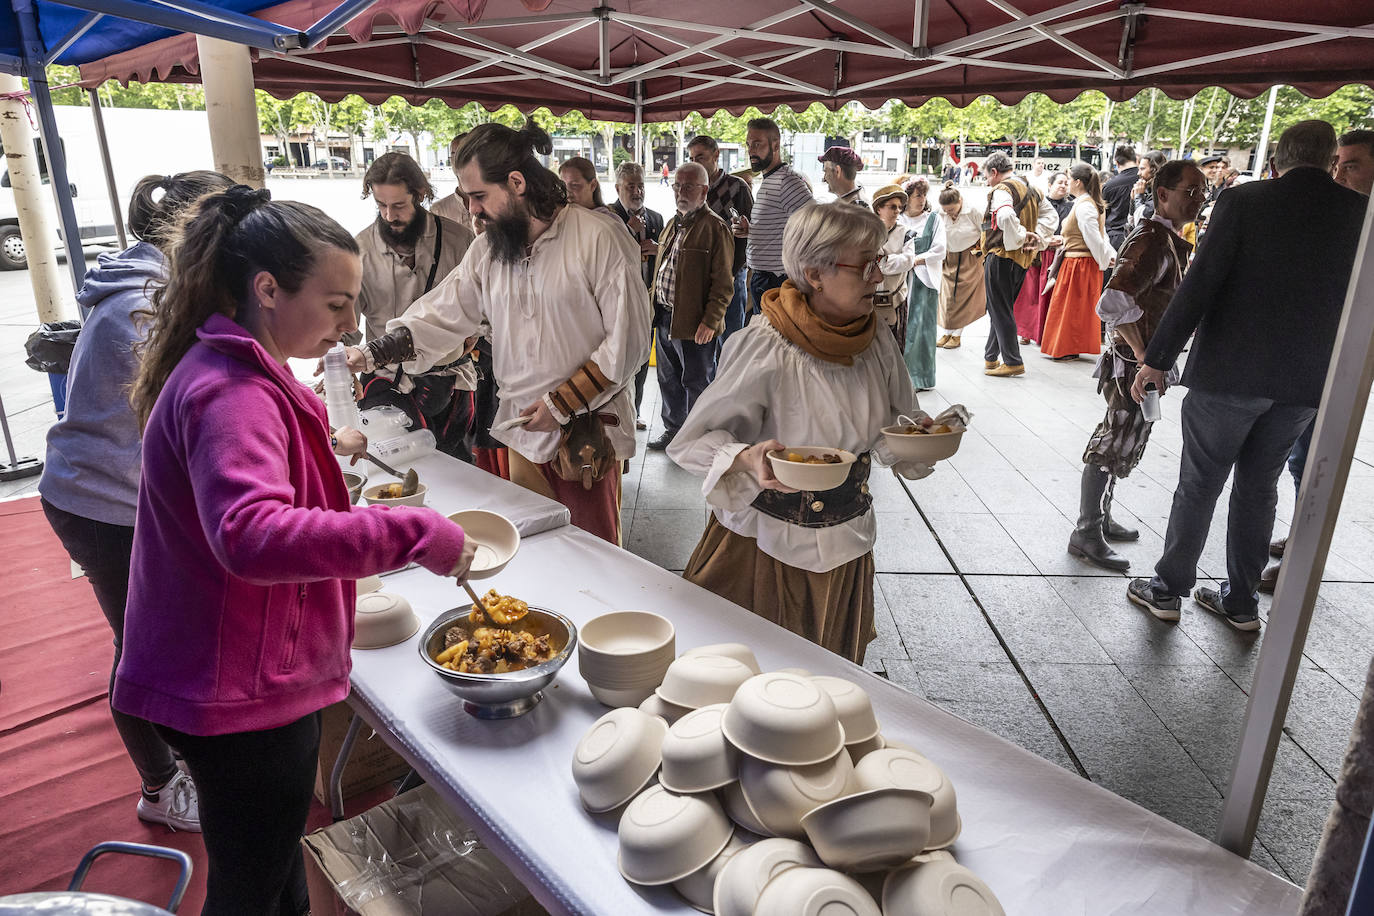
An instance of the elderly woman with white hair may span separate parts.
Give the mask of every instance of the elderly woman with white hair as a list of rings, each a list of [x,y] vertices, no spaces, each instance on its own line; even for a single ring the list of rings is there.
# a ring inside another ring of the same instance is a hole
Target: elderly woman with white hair
[[[913,480],[931,473],[928,466],[893,460],[880,431],[901,415],[920,416],[917,397],[894,337],[873,312],[873,294],[882,276],[880,265],[887,230],[873,213],[846,203],[809,204],[791,216],[784,233],[783,258],[789,280],[762,298],[762,313],[726,343],[714,383],[703,393],[667,453],[679,465],[706,478],[702,489],[713,515],[685,570],[684,577],[852,661],[861,662],[868,642],[873,639],[875,519],[867,479],[874,460]],[[824,492],[793,491],[774,477],[766,454],[785,445],[824,445],[859,455],[844,485]]]

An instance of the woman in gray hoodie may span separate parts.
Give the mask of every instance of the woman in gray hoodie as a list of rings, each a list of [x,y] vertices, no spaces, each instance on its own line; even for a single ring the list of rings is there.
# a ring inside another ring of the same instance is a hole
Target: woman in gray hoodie
[[[96,267],[88,271],[77,300],[91,311],[79,335],[69,370],[66,414],[48,433],[45,469],[39,485],[45,515],[74,562],[82,567],[113,633],[115,653],[110,682],[121,655],[141,452],[140,427],[129,400],[129,390],[138,369],[134,347],[144,338],[139,313],[150,310],[152,290],[165,281],[166,259],[164,250],[178,217],[203,195],[229,188],[233,181],[213,171],[193,171],[170,176],[147,176],[138,182],[129,205],[129,229],[139,241],[119,254],[100,254]],[[147,721],[111,709],[116,727],[142,782],[137,817],[187,831],[200,831],[196,794],[189,776],[178,768],[171,750]]]

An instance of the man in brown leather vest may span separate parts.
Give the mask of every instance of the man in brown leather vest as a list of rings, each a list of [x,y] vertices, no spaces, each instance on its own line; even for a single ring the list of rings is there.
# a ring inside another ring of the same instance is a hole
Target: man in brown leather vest
[[[1192,247],[1176,230],[1195,218],[1205,198],[1206,177],[1193,163],[1180,160],[1161,165],[1154,177],[1155,211],[1151,218],[1143,221],[1125,238],[1114,271],[1096,309],[1110,331],[1110,343],[1094,373],[1107,403],[1107,412],[1090,438],[1083,457],[1079,519],[1068,545],[1069,553],[1109,570],[1126,571],[1130,564],[1106,542],[1137,540],[1140,532],[1115,523],[1110,516],[1114,480],[1128,476],[1141,459],[1152,425],[1129,392],[1149,343],[1182,278]]]
[[[1054,233],[1059,217],[1044,196],[1013,176],[1013,163],[1005,153],[997,152],[988,157],[984,166],[990,191],[983,219],[983,249],[987,310],[991,326],[985,351],[985,374],[994,377],[1013,377],[1025,374],[1013,312],[1013,305],[1035,254]]]

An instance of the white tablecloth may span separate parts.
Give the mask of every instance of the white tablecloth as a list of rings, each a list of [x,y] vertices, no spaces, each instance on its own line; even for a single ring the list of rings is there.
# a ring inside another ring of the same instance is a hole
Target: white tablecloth
[[[500,513],[512,521],[523,538],[570,524],[570,512],[561,504],[443,453],[434,452],[410,464],[398,466],[399,472],[414,467],[420,479],[428,488],[425,505],[447,515],[466,509],[483,509]],[[344,458],[341,463],[345,469],[360,470],[368,476],[367,486],[381,482],[390,482],[393,478],[378,467],[364,460],[351,467]]]
[[[527,540],[507,570],[486,584],[582,622],[610,610],[648,609],[674,621],[677,652],[702,644],[736,640],[752,646],[765,670],[793,666],[852,679],[869,691],[885,736],[921,750],[945,770],[956,787],[964,827],[953,854],[988,882],[1011,915],[1052,914],[1058,916],[1293,914],[1302,896],[1299,888],[1211,842],[957,717],[669,573],[570,526]],[[353,652],[353,704],[471,823],[550,911],[587,914],[694,913],[668,888],[637,888],[621,879],[616,867],[618,813],[591,817],[580,807],[569,767],[574,746],[590,724],[607,710],[591,697],[572,658],[532,713],[509,721],[481,721],[471,717],[418,658],[418,636],[394,648]],[[389,578],[386,589],[406,595],[426,625],[456,603],[451,582],[414,569]]]

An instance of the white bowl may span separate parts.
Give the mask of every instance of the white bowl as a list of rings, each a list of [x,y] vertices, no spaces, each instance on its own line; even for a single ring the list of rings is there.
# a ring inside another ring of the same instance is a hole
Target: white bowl
[[[809,678],[813,677],[812,672],[808,669],[797,667],[788,667],[775,670],[779,673],[792,674],[800,677]]]
[[[970,870],[951,860],[935,860],[896,869],[889,874],[884,883],[882,895],[883,912],[889,916],[1005,916],[1005,911],[990,888]]]
[[[600,685],[587,680],[587,687],[595,699],[603,705],[613,709],[626,707],[633,708],[639,707],[646,698],[653,695],[654,686],[618,689],[604,687]]]
[[[583,806],[594,813],[612,810],[632,798],[652,780],[661,762],[661,744],[668,729],[662,720],[633,708],[614,709],[598,719],[579,741],[572,762],[572,772]]]
[[[811,679],[823,688],[831,697],[844,730],[844,740],[846,744],[855,744],[869,740],[879,733],[879,725],[868,694],[856,684],[843,678],[828,676],[816,676]]]
[[[449,520],[462,527],[465,538],[472,538],[477,545],[467,578],[473,580],[488,578],[497,574],[513,559],[520,545],[520,534],[514,524],[507,518],[497,513],[484,510],[466,510],[448,516]]]
[[[356,580],[356,594],[360,596],[381,590],[384,584],[383,580],[380,576],[372,575]]]
[[[956,453],[961,443],[962,436],[966,430],[961,428],[947,433],[917,433],[905,434],[899,431],[905,427],[903,423],[881,429],[889,449],[898,460],[914,460],[926,464],[932,464],[938,461],[948,459]]]
[[[680,719],[685,714],[691,711],[691,707],[683,707],[667,702],[655,694],[651,695],[638,705],[640,710],[663,719],[670,726]]]
[[[758,818],[749,806],[739,782],[736,780],[724,786],[720,791],[721,800],[726,813],[734,823],[752,833],[765,837],[774,836]]]
[[[800,867],[785,870],[772,879],[760,894],[754,912],[755,916],[883,916],[876,901],[855,879],[830,869]]]
[[[734,658],[749,667],[754,674],[760,673],[761,669],[753,651],[749,646],[739,643],[720,643],[695,647],[682,653],[684,656],[697,655],[719,655]]]
[[[579,671],[600,701],[615,705],[638,705],[658,687],[674,658],[675,648],[674,630],[671,622],[656,614],[639,611],[624,611],[599,616],[588,622],[581,632],[592,631],[591,642],[579,639],[578,653]]]
[[[768,456],[774,475],[780,483],[797,490],[819,492],[834,489],[845,482],[856,459],[854,453],[836,448],[812,446],[797,446],[769,452]],[[816,464],[786,460],[789,453],[794,453],[809,457],[830,454],[839,455],[841,462],[829,464]]]
[[[910,860],[922,851],[929,837],[931,796],[927,793],[908,789],[885,788],[849,795],[815,808],[801,819],[806,836],[827,866],[848,872],[869,872],[895,867]]]
[[[657,695],[668,702],[693,708],[731,701],[740,685],[755,675],[745,664],[731,657],[714,655],[685,655],[672,662],[665,672],[661,685],[656,690]]]
[[[845,745],[852,761],[857,765],[859,761],[872,752],[887,747],[885,740],[881,734],[876,734],[868,740]]]
[[[938,849],[950,845],[958,837],[961,827],[954,787],[940,768],[923,755],[912,749],[889,746],[865,755],[855,766],[855,779],[860,788],[866,790],[890,787],[919,790],[931,794],[933,801],[930,815],[931,829],[926,849]]]
[[[782,766],[748,757],[741,758],[739,769],[740,785],[750,810],[766,828],[769,835],[803,839],[805,834],[802,824],[803,817],[815,808],[855,791],[853,765],[847,753],[842,749],[831,759],[822,763],[803,766]]]
[[[736,853],[724,867],[717,878],[712,897],[715,916],[752,916],[762,890],[773,878],[787,869],[799,867],[821,867],[821,862],[812,849],[804,843],[788,839],[777,838],[761,840]]]
[[[712,899],[714,888],[718,875],[735,855],[750,845],[750,841],[736,831],[723,850],[704,867],[673,883],[674,889],[694,908],[707,913],[713,913]]]
[[[355,632],[352,648],[365,649],[385,648],[407,640],[417,632],[420,626],[420,621],[407,600],[402,596],[384,592],[373,592],[358,596],[355,613]]]
[[[663,740],[662,751],[663,764],[660,782],[671,791],[682,793],[710,791],[737,780],[738,752],[725,738],[719,726],[726,705],[715,704],[691,711],[674,723]]]
[[[722,728],[727,738],[744,753],[768,762],[789,765],[805,765],[831,760],[843,747],[844,735],[834,704],[829,695],[809,678],[780,672],[771,672],[752,677],[739,686],[722,722]]]
[[[370,505],[387,506],[391,507],[408,506],[416,507],[424,505],[425,494],[427,493],[427,485],[423,483],[418,484],[417,490],[413,495],[393,498],[380,497],[378,493],[383,487],[390,486],[390,483],[372,485],[362,491],[363,499]]]
[[[712,794],[680,795],[671,793],[655,782],[632,800],[620,818],[618,864],[622,876],[632,883],[644,885],[661,885],[680,880],[708,864],[729,842],[734,827]]]

